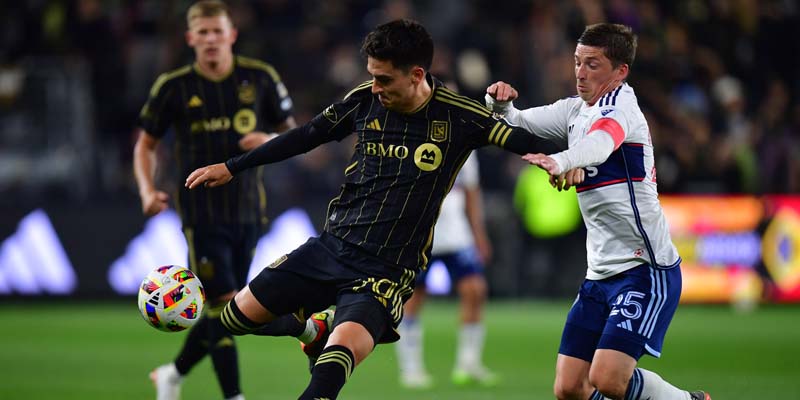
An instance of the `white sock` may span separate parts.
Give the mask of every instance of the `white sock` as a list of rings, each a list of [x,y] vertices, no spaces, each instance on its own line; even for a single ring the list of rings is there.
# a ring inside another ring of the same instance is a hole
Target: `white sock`
[[[243,394],[239,394],[237,395],[227,399],[225,400],[245,400],[245,396],[244,398]]]
[[[640,399],[687,400],[691,400],[690,394],[686,391],[677,388],[664,380],[657,374],[648,370],[640,368],[636,368],[632,377],[629,385],[641,385],[641,391],[638,397],[634,397],[639,390],[634,387],[633,393],[628,393],[632,395],[631,400]]]
[[[468,369],[482,365],[482,354],[485,337],[485,328],[480,322],[462,325],[459,334],[456,362],[456,368],[464,369]]]
[[[400,339],[395,346],[401,372],[407,374],[419,374],[425,371],[423,360],[423,345],[422,341],[423,337],[422,326],[416,319],[406,319],[399,326]]]
[[[305,328],[302,334],[297,337],[302,343],[307,344],[311,343],[316,337],[318,333],[319,329],[316,323],[314,323],[311,319],[307,319]]]

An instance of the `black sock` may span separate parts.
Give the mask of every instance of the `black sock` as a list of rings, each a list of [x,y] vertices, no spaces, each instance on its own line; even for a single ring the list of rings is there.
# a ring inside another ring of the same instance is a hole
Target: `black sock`
[[[352,353],[348,348],[338,345],[333,345],[324,349],[317,361],[312,371],[312,377],[310,382],[306,389],[298,400],[311,400],[321,398],[330,399],[332,400],[337,398],[339,392],[344,385],[354,369],[355,363],[354,357]]]
[[[241,393],[238,363],[238,355],[233,336],[223,325],[219,318],[209,319],[210,346],[209,351],[213,364],[215,372],[225,398],[229,398]]]
[[[182,349],[176,358],[174,363],[179,374],[183,376],[187,374],[208,352],[209,336],[208,332],[209,326],[209,319],[204,315],[190,330],[187,336]]]
[[[247,318],[238,307],[234,298],[228,302],[220,316],[221,323],[228,331],[234,335],[243,335],[252,333],[259,328],[259,325]]]
[[[260,327],[252,333],[256,335],[269,336],[289,336],[298,337],[304,332],[306,325],[306,320],[300,321],[293,314],[289,314],[277,318],[274,320]]]

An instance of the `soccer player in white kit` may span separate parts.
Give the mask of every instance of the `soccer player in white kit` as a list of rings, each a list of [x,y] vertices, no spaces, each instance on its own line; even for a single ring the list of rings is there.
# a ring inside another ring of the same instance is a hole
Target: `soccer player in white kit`
[[[653,148],[647,123],[638,105],[634,90],[625,82],[635,56],[636,37],[628,26],[603,23],[586,27],[578,41],[575,52],[575,76],[578,95],[544,106],[519,111],[509,102],[519,95],[509,84],[498,82],[487,87],[487,105],[512,124],[521,126],[539,136],[561,143],[566,150],[555,154],[527,154],[523,159],[546,170],[552,177],[558,177],[574,168],[584,168],[586,179],[568,177],[567,184],[576,184],[580,206],[587,229],[587,274],[567,318],[557,360],[554,393],[560,399],[593,400],[597,399],[710,400],[710,396],[702,391],[689,392],[675,387],[653,372],[636,367],[639,358],[646,353],[659,358],[665,333],[677,307],[681,289],[680,257],[670,238],[668,226],[658,199]]]
[[[451,376],[453,383],[460,385],[475,383],[486,386],[492,386],[498,381],[496,376],[481,363],[485,337],[485,328],[482,322],[482,312],[487,296],[487,286],[484,275],[484,266],[491,257],[492,249],[485,230],[482,208],[478,160],[474,150],[462,167],[450,191],[442,204],[434,232],[432,255],[429,267],[438,261],[443,262],[447,269],[452,283],[460,298],[461,314],[461,325],[458,336],[456,359]],[[425,280],[429,269],[418,274],[413,295],[404,305],[404,319],[399,327],[401,337],[396,346],[401,384],[407,388],[424,389],[432,386],[432,380],[424,365],[423,356],[423,331],[419,316],[426,298]]]

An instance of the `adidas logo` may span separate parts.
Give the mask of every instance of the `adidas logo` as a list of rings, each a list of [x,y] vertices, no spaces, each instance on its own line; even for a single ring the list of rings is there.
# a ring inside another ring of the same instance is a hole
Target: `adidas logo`
[[[602,110],[601,113],[602,116],[605,116],[613,111],[613,109],[605,109],[607,110]]]
[[[626,320],[622,322],[616,325],[616,326],[629,331],[632,331],[632,327],[631,322],[630,320]]]
[[[189,108],[193,108],[202,106],[203,104],[202,100],[196,95],[193,95],[187,104]]]
[[[382,131],[382,128],[377,118],[373,120],[373,121],[366,125],[366,129],[370,129],[373,130]]]

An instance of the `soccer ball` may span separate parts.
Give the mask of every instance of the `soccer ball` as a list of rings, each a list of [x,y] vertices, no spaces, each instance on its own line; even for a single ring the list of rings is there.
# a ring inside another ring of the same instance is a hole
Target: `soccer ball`
[[[204,289],[200,281],[192,271],[183,267],[174,265],[159,266],[150,272],[143,280],[138,294],[138,306],[142,316],[148,324],[159,330],[170,332],[181,331],[191,327],[199,320],[203,310],[205,299]]]

